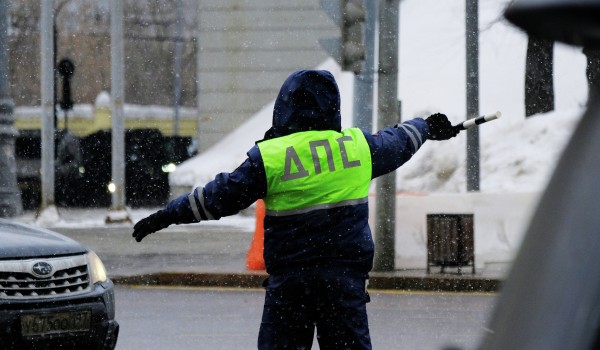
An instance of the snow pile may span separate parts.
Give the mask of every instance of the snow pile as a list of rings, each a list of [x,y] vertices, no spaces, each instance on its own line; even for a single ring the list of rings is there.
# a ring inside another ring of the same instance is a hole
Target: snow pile
[[[581,108],[566,111],[554,112],[512,122],[502,119],[480,126],[480,188],[482,192],[540,192],[545,186],[563,149],[571,135],[583,111]],[[459,136],[451,140],[439,142],[435,141],[428,141],[411,160],[397,171],[397,190],[403,192],[466,192],[466,133],[462,132]]]
[[[62,220],[57,210],[56,206],[50,206],[46,209],[41,211],[39,216],[35,220],[35,224],[39,226],[46,227],[52,226],[58,224],[62,223]]]

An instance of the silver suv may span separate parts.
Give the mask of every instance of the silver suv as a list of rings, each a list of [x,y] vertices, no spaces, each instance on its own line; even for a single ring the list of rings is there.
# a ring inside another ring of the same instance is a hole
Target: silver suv
[[[111,350],[115,348],[119,330],[119,326],[115,319],[114,286],[107,276],[104,266],[96,254],[80,243],[55,232],[22,224],[0,219],[0,343],[3,349],[54,349],[58,348],[73,349],[94,349]]]

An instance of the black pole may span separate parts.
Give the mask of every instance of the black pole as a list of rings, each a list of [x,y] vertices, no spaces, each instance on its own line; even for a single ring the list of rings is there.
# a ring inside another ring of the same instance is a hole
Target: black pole
[[[399,0],[386,0],[379,3],[379,51],[378,74],[378,122],[377,129],[381,130],[385,127],[393,125],[399,122],[398,113],[398,56]],[[375,244],[374,271],[392,271],[395,267],[395,230],[396,198],[396,171],[379,177],[376,181],[376,203]]]
[[[467,109],[467,118],[473,118],[479,116],[479,48],[478,41],[479,37],[478,22],[478,0],[466,0],[466,87]],[[467,132],[467,157],[466,161],[467,191],[479,191],[480,187],[480,160],[479,137],[479,128],[470,128]]]
[[[57,57],[57,40],[58,36],[56,26],[56,13],[53,17],[53,57],[52,61],[53,71],[53,82],[54,86],[53,105],[53,115],[54,125],[55,131],[57,128],[57,107],[56,109],[57,101],[57,76],[58,74],[56,65]]]

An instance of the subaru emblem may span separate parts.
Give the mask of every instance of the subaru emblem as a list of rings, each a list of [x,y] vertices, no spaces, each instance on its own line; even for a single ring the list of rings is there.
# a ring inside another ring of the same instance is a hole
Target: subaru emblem
[[[53,266],[49,263],[44,261],[39,261],[41,262],[38,262],[33,265],[31,270],[34,276],[39,277],[49,277],[53,270]]]

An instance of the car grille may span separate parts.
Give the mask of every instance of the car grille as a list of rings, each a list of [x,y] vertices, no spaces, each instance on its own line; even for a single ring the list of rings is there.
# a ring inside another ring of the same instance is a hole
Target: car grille
[[[71,295],[85,292],[91,289],[86,256],[84,255],[56,258],[0,261],[0,298],[21,299],[29,299]],[[52,265],[52,271],[47,277],[36,276],[33,266],[41,262]]]

